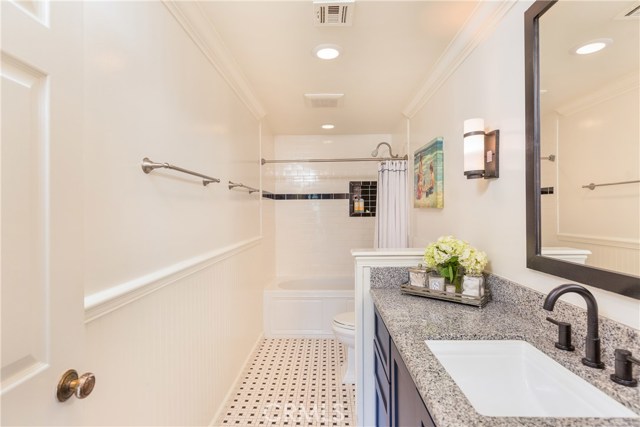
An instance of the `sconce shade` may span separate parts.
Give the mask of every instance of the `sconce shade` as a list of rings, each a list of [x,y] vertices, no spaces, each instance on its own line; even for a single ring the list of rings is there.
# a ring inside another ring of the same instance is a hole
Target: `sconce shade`
[[[484,151],[485,143],[484,119],[480,118],[469,119],[464,121],[464,174],[469,179],[484,177],[485,167]]]

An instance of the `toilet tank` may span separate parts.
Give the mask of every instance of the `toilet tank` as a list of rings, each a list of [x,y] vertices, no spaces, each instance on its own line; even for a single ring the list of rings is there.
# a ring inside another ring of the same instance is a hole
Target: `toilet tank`
[[[542,247],[541,251],[541,255],[547,257],[561,260],[581,264],[586,264],[587,257],[593,253],[588,250],[584,249],[580,249],[568,247]]]

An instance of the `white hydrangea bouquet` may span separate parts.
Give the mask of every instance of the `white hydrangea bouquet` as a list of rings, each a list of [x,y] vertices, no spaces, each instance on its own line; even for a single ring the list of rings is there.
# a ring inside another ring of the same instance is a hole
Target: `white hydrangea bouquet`
[[[463,274],[472,275],[481,275],[488,261],[487,257],[485,253],[476,249],[464,241],[451,236],[442,236],[435,242],[428,245],[425,250],[424,260],[427,267],[436,271],[459,289]]]

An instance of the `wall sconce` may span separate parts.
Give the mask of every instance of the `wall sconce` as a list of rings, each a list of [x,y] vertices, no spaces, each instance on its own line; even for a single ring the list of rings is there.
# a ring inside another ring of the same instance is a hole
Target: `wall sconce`
[[[464,121],[464,175],[469,179],[484,178],[486,179],[499,177],[499,159],[498,155],[499,141],[499,129],[485,134],[484,127],[484,119],[480,118],[469,119]]]

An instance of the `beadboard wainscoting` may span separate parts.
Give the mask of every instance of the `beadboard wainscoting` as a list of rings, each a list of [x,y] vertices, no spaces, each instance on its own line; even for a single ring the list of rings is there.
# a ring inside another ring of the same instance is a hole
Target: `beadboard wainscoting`
[[[141,297],[131,299],[127,303],[86,322],[87,357],[96,376],[98,385],[91,398],[83,402],[91,425],[207,425],[215,420],[229,393],[262,335],[262,293],[266,278],[263,268],[256,268],[256,260],[260,260],[268,242],[258,239],[239,248],[231,248],[232,256],[218,256],[201,268],[191,268],[167,278],[168,283]]]

